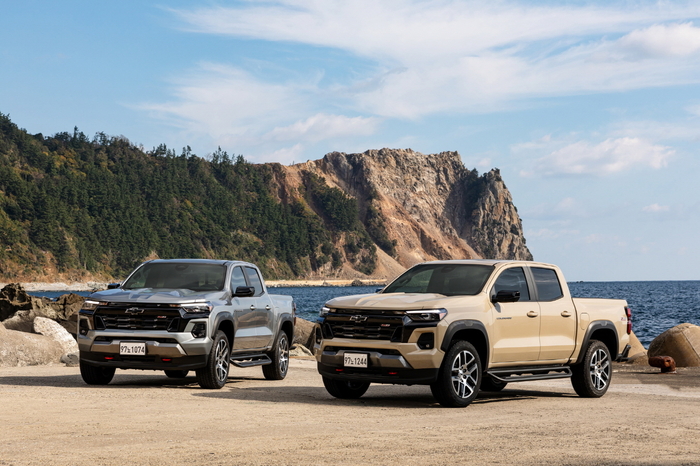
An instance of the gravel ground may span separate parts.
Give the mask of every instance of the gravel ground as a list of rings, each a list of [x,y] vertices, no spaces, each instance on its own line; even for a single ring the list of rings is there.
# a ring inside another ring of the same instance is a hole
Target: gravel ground
[[[585,399],[575,396],[568,380],[514,383],[500,393],[483,393],[466,409],[444,409],[435,403],[427,386],[372,386],[364,397],[354,401],[336,400],[326,393],[312,359],[292,359],[289,376],[283,381],[264,381],[260,368],[233,369],[228,384],[221,390],[200,390],[193,376],[177,381],[156,372],[118,371],[111,385],[98,387],[84,385],[76,368],[52,366],[0,368],[0,466],[11,465],[257,465],[318,464],[322,465],[387,464],[406,465],[463,464],[525,465],[533,464],[608,465],[700,464],[700,368],[680,369],[678,374],[660,374],[650,367],[617,365],[610,391],[601,399]]]

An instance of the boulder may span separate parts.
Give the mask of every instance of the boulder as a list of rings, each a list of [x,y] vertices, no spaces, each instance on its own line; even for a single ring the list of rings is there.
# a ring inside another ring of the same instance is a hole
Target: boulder
[[[639,340],[633,332],[630,335],[630,339],[629,344],[632,346],[628,354],[627,364],[642,364],[646,365],[648,360],[647,355],[647,351]]]
[[[73,353],[78,352],[78,346],[76,341],[70,333],[62,326],[58,323],[48,318],[37,316],[34,321],[34,330],[35,332],[51,338],[57,341],[63,348],[65,353]]]
[[[689,367],[700,366],[700,327],[689,323],[683,323],[664,332],[653,340],[649,347],[648,354],[650,358],[656,356],[669,356],[674,359],[678,367]]]
[[[6,329],[4,325],[0,324],[0,366],[9,367],[47,364],[60,362],[61,358],[64,353],[63,348],[57,341],[43,335],[28,333]]]
[[[292,344],[300,344],[308,348],[313,348],[315,341],[315,333],[316,324],[301,318],[297,317],[294,332],[294,336]]]
[[[307,348],[303,345],[299,344],[295,344],[290,350],[290,356],[293,357],[313,357],[313,353]]]
[[[30,310],[32,307],[31,298],[19,283],[10,283],[0,290],[0,322],[15,314],[19,310]]]
[[[85,298],[73,293],[62,295],[54,301],[48,298],[29,296],[19,283],[8,285],[0,291],[0,321],[9,329],[32,333],[34,329],[34,321],[36,317],[44,317],[56,321],[73,336],[77,336],[77,315]]]

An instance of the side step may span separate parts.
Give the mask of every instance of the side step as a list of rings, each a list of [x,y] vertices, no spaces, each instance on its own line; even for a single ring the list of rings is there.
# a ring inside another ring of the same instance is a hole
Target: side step
[[[533,367],[522,367],[500,368],[490,370],[485,373],[495,380],[501,382],[512,382],[527,381],[568,378],[572,375],[571,370],[569,366],[535,366]]]
[[[265,354],[247,354],[243,355],[232,355],[230,358],[230,362],[234,365],[238,367],[248,367],[264,365],[271,364],[272,362],[270,358]]]

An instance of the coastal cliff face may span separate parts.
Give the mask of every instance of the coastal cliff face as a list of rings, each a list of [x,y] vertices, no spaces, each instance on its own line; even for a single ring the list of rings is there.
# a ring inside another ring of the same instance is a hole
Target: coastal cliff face
[[[379,241],[368,227],[370,234],[378,245],[377,267],[371,275],[390,278],[405,268],[426,260],[467,259],[512,259],[533,260],[525,243],[521,220],[498,170],[494,169],[482,176],[465,168],[457,151],[426,155],[410,150],[368,150],[362,154],[329,153],[320,160],[284,167],[285,177],[279,182],[287,187],[283,192],[299,192],[309,172],[321,178],[327,185],[338,188],[357,200],[359,218],[367,228],[370,221],[381,225],[388,241]]]

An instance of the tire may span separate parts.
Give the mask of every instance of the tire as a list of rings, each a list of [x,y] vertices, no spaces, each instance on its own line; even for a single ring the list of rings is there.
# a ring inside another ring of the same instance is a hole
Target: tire
[[[610,351],[605,344],[597,340],[591,340],[585,351],[583,361],[579,364],[572,366],[572,373],[571,382],[575,391],[579,396],[587,398],[597,398],[603,396],[609,388],[612,376],[612,368]]]
[[[184,378],[188,375],[189,371],[187,370],[165,370],[165,375],[170,378]]]
[[[456,341],[447,352],[440,368],[436,382],[430,385],[433,396],[443,407],[466,407],[475,399],[480,389],[483,377],[481,361],[477,352],[471,343],[464,341]]]
[[[230,364],[230,348],[228,340],[225,334],[221,331],[217,331],[212,345],[206,367],[196,370],[196,375],[198,383],[202,388],[209,389],[220,389],[224,387],[227,381]]]
[[[507,382],[503,382],[497,381],[490,377],[484,377],[481,383],[480,391],[499,392],[503,390],[508,384]]]
[[[83,381],[90,385],[106,385],[110,383],[113,377],[117,368],[109,367],[94,366],[80,359],[80,371]]]
[[[281,380],[286,377],[289,367],[289,356],[290,348],[288,335],[284,331],[280,331],[273,346],[273,348],[268,354],[273,363],[261,366],[262,368],[264,377],[269,380]]]
[[[371,383],[342,380],[337,380],[323,377],[323,382],[325,387],[329,394],[337,398],[344,399],[356,399],[365,394]]]

